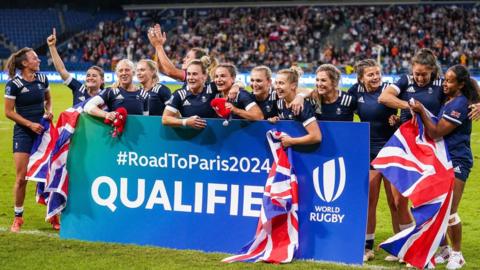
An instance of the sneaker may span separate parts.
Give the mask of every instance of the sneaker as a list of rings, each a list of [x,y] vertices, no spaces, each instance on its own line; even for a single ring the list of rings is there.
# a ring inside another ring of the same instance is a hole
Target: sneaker
[[[451,252],[452,252],[451,247],[447,245],[448,246],[441,246],[435,255],[434,259],[436,264],[443,264],[448,262]]]
[[[10,229],[11,232],[17,233],[20,231],[22,224],[23,226],[24,221],[22,217],[15,217],[12,225]]]
[[[51,223],[53,229],[58,231],[59,229],[60,231],[60,224],[58,215],[56,215],[51,218],[50,218],[49,222]]]
[[[384,260],[390,262],[394,262],[399,261],[399,258],[393,255],[389,255],[385,257]]]
[[[369,249],[365,249],[365,251],[363,257],[363,261],[366,262],[374,259],[375,255],[374,257],[374,251]]]
[[[450,270],[459,269],[463,267],[466,263],[461,252],[453,251],[452,251],[448,260],[448,262],[446,266],[446,269]]]

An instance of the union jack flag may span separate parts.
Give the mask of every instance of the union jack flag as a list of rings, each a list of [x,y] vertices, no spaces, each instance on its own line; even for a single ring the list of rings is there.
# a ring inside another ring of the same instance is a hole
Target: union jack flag
[[[291,150],[289,147],[286,152],[281,145],[280,138],[284,133],[273,131],[267,131],[267,138],[274,160],[265,186],[262,205],[258,225],[254,239],[241,249],[240,254],[223,259],[222,261],[228,263],[241,261],[246,262],[253,262],[262,261],[272,263],[286,263],[291,262],[298,248],[298,218],[297,214],[298,208],[298,184],[291,161]]]
[[[380,244],[381,248],[420,269],[434,266],[433,256],[446,232],[447,228],[452,199],[454,176],[454,170],[443,138],[435,140],[428,137],[420,117],[416,115],[416,122],[408,121],[399,128],[372,162],[373,167],[380,171],[403,195],[411,200],[413,206],[411,210],[416,225],[400,232]],[[431,119],[436,123],[437,119],[430,114]]]
[[[27,174],[27,180],[38,180],[36,196],[38,203],[47,204],[47,209],[46,220],[48,220],[60,212],[65,208],[68,195],[68,174],[66,164],[70,142],[70,139],[74,132],[78,118],[83,111],[83,106],[86,102],[81,102],[74,107],[68,109],[60,114],[56,127],[52,125],[51,121],[46,123],[43,119],[44,132],[36,138],[30,157]]]

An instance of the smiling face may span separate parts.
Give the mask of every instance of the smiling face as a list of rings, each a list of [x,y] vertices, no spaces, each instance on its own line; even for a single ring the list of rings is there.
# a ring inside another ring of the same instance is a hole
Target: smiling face
[[[324,95],[333,92],[336,90],[336,86],[333,80],[329,77],[327,72],[323,71],[319,71],[316,75],[316,85],[315,83],[317,94]]]
[[[265,71],[259,70],[255,70],[251,72],[250,81],[252,89],[253,94],[256,96],[261,96],[267,94],[271,85],[272,81],[267,76]]]
[[[430,66],[419,64],[414,64],[412,67],[412,71],[414,80],[419,87],[423,87],[427,85],[430,81],[433,70]]]
[[[100,89],[100,88],[104,83],[104,79],[99,71],[91,68],[87,70],[87,71],[85,83],[87,88],[94,89]]]
[[[192,92],[197,93],[201,91],[207,79],[207,75],[205,73],[204,74],[201,66],[194,64],[192,64],[188,66],[187,71],[187,84],[189,88]]]
[[[456,74],[452,71],[448,70],[445,75],[445,79],[443,83],[443,90],[446,96],[453,97],[457,95],[461,90],[464,86],[464,82],[460,83],[457,80]]]
[[[365,68],[362,76],[360,79],[361,83],[366,87],[368,91],[372,91],[380,87],[382,81],[381,80],[381,72],[380,67],[376,66],[372,66],[374,67],[367,67]]]
[[[125,61],[120,61],[116,69],[116,74],[118,78],[121,87],[127,88],[132,84],[134,73],[133,67]]]
[[[197,58],[196,57],[194,50],[193,52],[193,50],[189,50],[183,59],[182,68],[184,71],[187,67],[189,62]]]
[[[154,74],[155,71],[151,69],[145,61],[141,61],[137,63],[136,71],[136,75],[140,83],[143,85],[149,81],[153,80]]]
[[[22,60],[22,64],[24,67],[24,69],[27,69],[34,72],[38,72],[40,69],[40,64],[41,60],[39,59],[37,54],[32,50],[31,50],[25,53],[26,58],[23,62]]]
[[[234,83],[235,82],[235,78],[233,78],[231,74],[227,68],[223,67],[219,67],[215,69],[215,76],[214,81],[219,91],[224,92],[228,92]]]
[[[287,74],[277,74],[276,78],[275,79],[275,89],[279,98],[284,99],[292,100],[296,93],[296,89],[297,85],[294,83],[289,82]]]

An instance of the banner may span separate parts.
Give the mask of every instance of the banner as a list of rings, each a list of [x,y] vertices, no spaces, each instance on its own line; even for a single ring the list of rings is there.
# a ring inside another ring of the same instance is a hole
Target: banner
[[[251,122],[232,120],[228,126],[222,126],[222,120],[209,120],[206,128],[200,131],[189,129],[162,126],[160,117],[129,116],[124,133],[120,138],[112,138],[110,134],[111,128],[98,119],[82,114],[73,138],[67,164],[70,177],[68,202],[62,218],[61,237],[85,240],[153,245],[170,248],[236,253],[251,239],[255,232],[259,214],[263,189],[272,160],[265,136],[266,131],[274,128],[294,136],[304,135],[305,131],[300,122],[283,121],[274,125],[265,121]],[[333,122],[320,122],[323,139],[320,145],[295,147],[292,156],[299,184],[299,238],[300,244],[298,258],[357,264],[362,264],[365,237],[368,193],[369,147],[369,126],[365,123]]]

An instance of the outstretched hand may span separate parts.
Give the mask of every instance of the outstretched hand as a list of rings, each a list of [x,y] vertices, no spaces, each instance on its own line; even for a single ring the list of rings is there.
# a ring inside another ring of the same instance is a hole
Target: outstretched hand
[[[56,29],[54,28],[52,29],[52,33],[47,39],[47,44],[50,48],[51,47],[56,45]]]
[[[166,34],[164,31],[163,33],[159,24],[155,24],[155,26],[149,28],[148,33],[147,35],[150,42],[153,47],[162,46],[165,44],[166,40]]]

